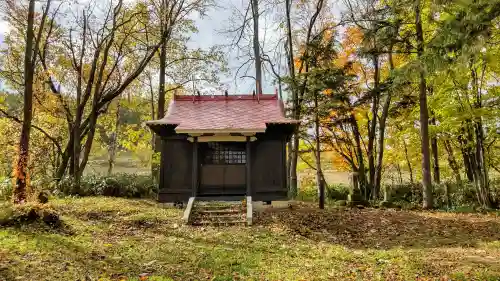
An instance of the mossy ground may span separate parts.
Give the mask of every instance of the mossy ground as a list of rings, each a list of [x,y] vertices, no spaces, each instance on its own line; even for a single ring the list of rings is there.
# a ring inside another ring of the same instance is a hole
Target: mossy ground
[[[56,228],[37,223],[0,228],[0,280],[108,280],[139,280],[141,274],[146,273],[149,280],[472,280],[500,280],[500,218],[495,214],[473,214],[365,209],[361,210],[338,208],[318,210],[313,206],[301,204],[290,209],[268,211],[258,215],[254,227],[192,227],[181,224],[182,210],[146,200],[130,200],[117,198],[90,197],[77,199],[73,198],[51,200],[49,207],[59,213],[64,227]]]

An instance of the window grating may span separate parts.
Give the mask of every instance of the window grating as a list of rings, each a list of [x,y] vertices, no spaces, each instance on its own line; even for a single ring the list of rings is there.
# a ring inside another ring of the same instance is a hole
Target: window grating
[[[246,164],[246,156],[245,143],[227,143],[213,142],[209,142],[205,151],[204,162],[206,164]]]

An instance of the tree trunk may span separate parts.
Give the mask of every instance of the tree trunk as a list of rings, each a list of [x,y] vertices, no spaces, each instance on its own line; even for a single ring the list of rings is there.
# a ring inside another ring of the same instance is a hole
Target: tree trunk
[[[421,136],[422,167],[423,206],[424,209],[429,209],[433,208],[433,198],[430,165],[429,133],[429,117],[427,101],[427,91],[426,86],[425,71],[421,62],[419,73],[420,78],[419,85],[420,122]],[[416,0],[415,7],[416,29],[418,58],[422,59],[424,51],[424,38],[421,17],[421,5],[420,0]]]
[[[79,171],[80,164],[81,144],[80,127],[83,111],[83,106],[79,103],[81,103],[80,99],[80,95],[77,95],[77,109],[75,115],[75,119],[73,129],[73,143],[71,158],[71,166],[70,168],[73,173],[69,173],[74,176],[74,185],[78,188],[80,184],[80,173],[74,171]]]
[[[59,182],[64,176],[66,172],[69,162],[70,164],[71,151],[69,151],[73,149],[73,134],[71,134],[65,149],[61,157],[61,158],[60,162],[55,174],[55,179]]]
[[[444,139],[443,142],[446,151],[448,155],[448,160],[450,167],[452,170],[455,177],[456,184],[457,186],[461,186],[462,185],[462,181],[458,164],[455,157],[453,153],[453,149],[451,145],[451,143],[448,139]]]
[[[484,137],[484,132],[481,115],[474,118],[474,124],[473,128],[475,135],[476,144],[475,147],[475,171],[476,183],[479,187],[480,193],[481,203],[484,207],[491,208],[493,207],[493,201],[490,193],[487,166],[485,158]],[[482,95],[480,85],[479,86],[480,80],[484,78],[484,67],[483,69],[483,73],[480,78],[474,66],[471,66],[472,88],[475,101],[474,104],[474,109],[478,110],[482,109]]]
[[[385,133],[385,129],[391,101],[392,90],[390,88],[387,92],[387,96],[384,102],[380,119],[379,129],[378,144],[378,150],[376,168],[374,182],[375,182],[374,189],[373,200],[378,198],[381,185],[382,168],[383,164],[383,158],[385,147],[384,148]],[[394,70],[394,66],[392,54],[392,44],[389,48],[389,52],[388,57],[390,70],[392,71]]]
[[[445,203],[448,209],[452,207],[451,196],[451,190],[449,182],[445,183]]]
[[[352,114],[351,113],[350,121],[353,133],[355,139],[356,149],[356,155],[358,163],[358,168],[357,172],[358,172],[357,180],[359,183],[359,188],[362,192],[365,199],[368,199],[368,193],[367,186],[365,169],[363,155],[363,150],[361,144],[361,136],[360,134],[358,125],[354,115]]]
[[[164,118],[166,100],[165,93],[166,57],[167,50],[166,49],[166,42],[164,42],[160,49],[160,62],[159,87],[158,91],[159,95],[158,100],[158,107],[156,112],[158,120]],[[160,167],[160,163],[152,162],[152,176],[157,182],[159,179]],[[155,134],[154,141],[154,152],[157,153],[161,151],[161,136]]]
[[[478,202],[481,205],[483,205],[483,201],[480,184],[479,182],[480,176],[477,160],[475,153],[470,145],[467,145],[465,148],[469,163],[470,163],[473,174],[473,180],[472,182],[474,185]],[[473,124],[470,120],[466,120],[464,130],[466,135],[467,143],[474,144],[473,133],[472,134],[473,127],[472,129]]]
[[[436,184],[440,184],[440,173],[439,160],[438,141],[436,136],[432,136],[431,139],[431,150],[433,158],[433,179]],[[429,122],[433,125],[437,124],[435,122],[435,118],[433,117]]]
[[[155,173],[158,169],[155,160],[156,145],[157,138],[154,134],[151,140],[151,145],[153,153],[152,152],[151,159],[151,175],[153,180],[156,180]],[[151,75],[149,72],[147,75],[149,83],[150,97],[151,118],[152,121],[156,118],[155,111],[156,104],[155,101],[154,92]]]
[[[379,103],[379,59],[377,54],[373,55],[374,77],[374,91],[372,99],[372,107],[371,111],[372,115],[372,119],[369,124],[368,141],[368,146],[367,153],[369,173],[369,185],[368,190],[373,198],[378,198],[379,194],[379,187],[375,183],[375,176],[376,172],[375,163],[375,143],[377,123]]]
[[[119,133],[120,121],[120,110],[121,108],[120,103],[120,99],[117,100],[116,118],[115,122],[114,131],[110,140],[109,152],[108,169],[107,173],[109,177],[112,173],[115,162],[116,156],[116,152],[118,144]]]
[[[72,158],[72,165],[71,167],[73,172],[74,180],[75,185],[78,189],[80,185],[80,173],[74,173],[79,170],[80,163],[81,145],[81,137],[80,126],[82,121],[82,117],[84,113],[85,104],[83,104],[81,100],[82,96],[84,71],[83,58],[85,54],[86,42],[87,18],[84,10],[83,15],[83,39],[79,64],[77,67],[79,72],[78,74],[76,103],[75,118],[73,125],[73,150],[71,160]],[[96,72],[95,71],[91,71],[92,75]],[[94,64],[93,63],[93,68],[95,69]]]
[[[16,179],[16,183],[13,190],[12,198],[14,203],[19,204],[26,202],[28,194],[29,182],[28,161],[29,163],[29,150],[30,134],[32,119],[32,110],[34,67],[34,62],[32,58],[33,54],[34,30],[33,31],[35,11],[35,0],[30,0],[28,11],[28,21],[26,33],[25,59],[24,62],[24,97],[23,120],[19,146],[19,153],[14,173]]]
[[[410,181],[410,183],[414,183],[413,171],[410,159],[408,153],[407,145],[405,140],[403,140],[403,144],[404,148],[405,156],[406,161],[409,173]]]
[[[468,181],[471,183],[474,181],[474,174],[470,160],[470,156],[468,152],[469,151],[467,141],[462,135],[459,135],[458,140],[460,144],[463,162],[464,163],[464,167]],[[462,128],[462,133],[464,133],[463,130]]]
[[[403,184],[403,178],[400,164],[398,163],[397,162],[396,167],[398,174],[398,182],[399,184]]]
[[[97,119],[98,118],[97,113],[90,113],[94,116],[91,117],[91,122],[89,125],[89,131],[87,135],[87,137],[84,148],[83,157],[81,162],[79,166],[79,170],[74,172],[76,173],[74,174],[80,174],[77,176],[82,176],[88,162],[95,134]]]
[[[315,117],[315,149],[316,175],[317,185],[319,197],[319,208],[324,210],[325,202],[325,190],[324,181],[322,175],[321,158],[320,135],[320,123],[319,119],[318,96],[317,91],[314,95]]]
[[[77,170],[75,170],[75,176],[81,177],[86,166],[87,165],[94,139],[96,128],[97,123],[99,115],[98,110],[96,109],[99,98],[99,93],[95,92],[93,98],[92,109],[89,120],[88,130],[86,134],[86,140],[83,153],[83,157],[81,162]],[[97,85],[101,84],[98,81]],[[96,88],[99,89],[98,85]],[[97,78],[100,79],[102,78]]]
[[[256,91],[257,95],[262,95],[262,67],[260,51],[259,34],[259,11],[258,0],[251,0],[253,20],[253,47],[255,63],[255,71],[256,87]]]
[[[292,35],[291,18],[291,0],[285,0],[286,19],[287,29],[287,36],[288,56],[287,60],[289,69],[289,73],[292,80],[293,87],[291,87],[292,97],[292,118],[298,121],[299,115],[299,106],[298,93],[296,88],[295,73],[294,56]],[[291,197],[295,198],[298,192],[297,177],[297,163],[298,159],[299,137],[298,130],[292,136],[291,142],[289,145],[289,155],[290,159],[289,170],[289,192]]]
[[[489,208],[493,208],[493,202],[490,191],[489,185],[489,181],[484,152],[484,138],[483,133],[482,122],[480,121],[476,123],[476,140],[477,174],[478,178],[480,187],[482,202],[483,206]]]

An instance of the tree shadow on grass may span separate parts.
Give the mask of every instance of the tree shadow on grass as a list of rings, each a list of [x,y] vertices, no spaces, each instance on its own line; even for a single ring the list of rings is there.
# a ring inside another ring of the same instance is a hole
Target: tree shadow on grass
[[[324,241],[342,245],[352,248],[369,249],[388,249],[396,247],[419,248],[454,247],[473,247],[482,242],[491,242],[500,240],[500,219],[491,216],[476,214],[451,214],[427,212],[404,211],[373,209],[332,209],[324,210],[302,207],[292,209],[285,209],[277,210],[269,209],[257,215],[256,223],[266,226],[274,225],[283,227],[294,234],[298,234],[316,241]]]

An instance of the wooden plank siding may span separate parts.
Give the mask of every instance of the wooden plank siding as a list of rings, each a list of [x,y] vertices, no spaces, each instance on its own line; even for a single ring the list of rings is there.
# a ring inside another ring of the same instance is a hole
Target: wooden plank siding
[[[283,200],[287,199],[287,189],[286,185],[284,164],[283,159],[285,142],[283,138],[275,138],[262,136],[252,144],[251,171],[252,201],[264,201]]]
[[[192,174],[192,168],[193,152],[192,143],[188,141],[186,137],[180,135],[167,137],[162,139],[161,168],[160,185],[158,199],[161,202],[187,202],[192,194],[192,184],[193,179]]]
[[[245,144],[246,158],[250,165],[244,164],[203,164],[203,150],[205,146],[199,145],[197,159],[199,164],[198,168],[193,167],[194,156],[193,143],[188,140],[188,136],[179,134],[163,137],[162,142],[160,184],[158,200],[162,202],[187,202],[192,195],[195,187],[197,189],[196,196],[222,196],[251,195],[253,201],[271,201],[288,199],[286,168],[286,150],[287,134],[283,132],[279,126],[274,126],[264,133],[257,133],[256,140]],[[250,186],[250,194],[247,194],[248,182]],[[193,173],[197,173],[197,177],[193,177]]]

